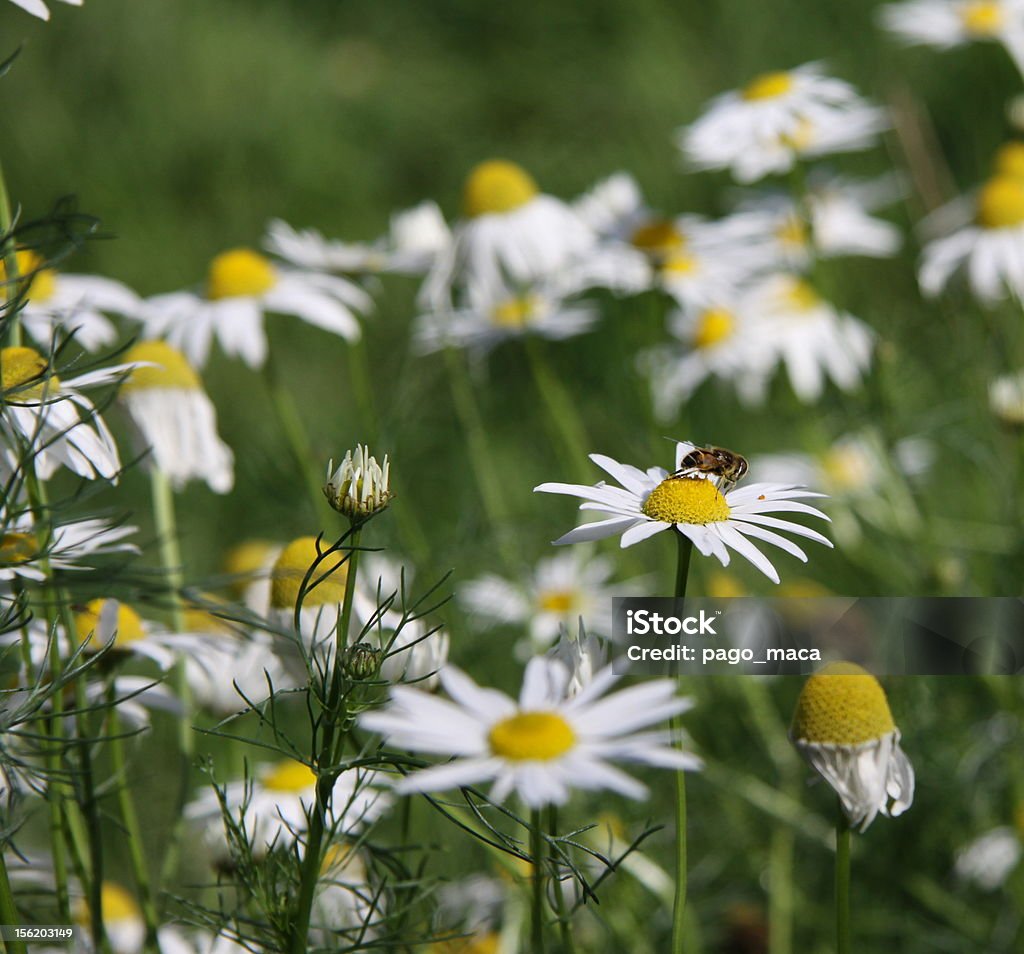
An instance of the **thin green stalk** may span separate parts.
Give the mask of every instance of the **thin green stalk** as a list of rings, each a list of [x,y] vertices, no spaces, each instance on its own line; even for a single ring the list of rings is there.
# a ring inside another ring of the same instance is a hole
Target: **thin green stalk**
[[[557,858],[553,874],[553,889],[562,945],[563,954],[576,954],[576,949],[572,931],[571,914],[566,904],[561,879],[557,871]],[[549,831],[552,838],[557,837],[558,819],[557,807],[553,806],[549,809]]]
[[[16,244],[12,236],[13,219],[10,201],[2,166],[0,163],[0,236],[3,240],[0,256],[3,260],[5,276],[5,305],[9,306],[17,295],[19,273],[16,254]],[[21,326],[16,314],[6,313],[6,320],[9,331],[7,345],[18,346],[22,343]]]
[[[7,925],[17,925],[21,923],[14,901],[4,856],[4,851],[0,849],[0,924]],[[6,951],[10,954],[27,954],[26,944],[21,939],[11,938],[4,941]]]
[[[836,954],[851,954],[850,930],[850,903],[849,899],[850,877],[851,830],[843,810],[842,803],[837,800],[835,871],[836,929]]]
[[[687,813],[685,772],[679,769],[676,774],[675,822],[676,826],[675,853],[676,869],[671,950],[672,954],[681,954],[685,950],[686,926],[687,860]],[[691,541],[684,534],[677,532],[677,565],[674,592],[675,599],[680,603],[685,598],[690,561],[693,547]],[[680,735],[682,725],[678,717],[674,717],[669,725],[677,745],[682,746]],[[681,613],[683,606],[677,605],[674,612]]]
[[[795,842],[795,833],[785,825],[776,824],[771,837],[769,867],[769,954],[792,954],[792,930],[794,907],[793,871]]]
[[[543,877],[544,855],[544,842],[540,810],[532,810],[531,815],[531,824],[530,835],[532,866],[531,931],[531,954],[544,954],[544,886]]]

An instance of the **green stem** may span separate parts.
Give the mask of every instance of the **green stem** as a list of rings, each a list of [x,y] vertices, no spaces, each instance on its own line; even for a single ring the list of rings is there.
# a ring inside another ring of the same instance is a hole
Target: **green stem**
[[[792,930],[794,899],[792,872],[794,860],[795,832],[783,825],[776,825],[771,838],[769,869],[769,954],[792,954]]]
[[[19,273],[16,254],[16,244],[12,235],[13,219],[10,201],[2,166],[0,163],[0,237],[2,244],[0,255],[3,261],[5,277],[5,306],[9,307],[17,296]],[[22,343],[21,327],[16,314],[5,313],[6,323],[9,330],[7,343],[11,346],[18,346]]]
[[[685,772],[681,770],[676,772],[675,822],[676,826],[675,853],[676,871],[673,912],[671,953],[682,954],[685,948],[686,926],[687,860],[687,813]],[[685,598],[690,561],[693,547],[691,541],[683,534],[677,531],[677,564],[674,593],[675,599],[680,602]],[[680,735],[682,725],[677,716],[671,720],[670,728],[677,745],[682,746]],[[678,615],[682,612],[682,606],[677,604],[675,611]]]
[[[531,815],[531,825],[530,834],[532,867],[531,954],[544,954],[544,884],[543,880],[544,844],[540,810],[532,810]]]
[[[4,856],[4,851],[0,850],[0,924],[9,926],[21,924],[14,901]],[[6,951],[10,954],[27,954],[27,949],[24,941],[12,938],[4,941]]]
[[[836,925],[836,954],[851,954],[850,932],[850,903],[849,899],[850,875],[851,830],[844,814],[841,802],[837,802],[835,873]]]
[[[562,954],[576,954],[576,949],[572,932],[571,913],[568,909],[565,899],[557,859],[553,871],[553,888],[562,944]],[[557,837],[558,819],[557,807],[553,806],[549,809],[549,831],[552,838]]]

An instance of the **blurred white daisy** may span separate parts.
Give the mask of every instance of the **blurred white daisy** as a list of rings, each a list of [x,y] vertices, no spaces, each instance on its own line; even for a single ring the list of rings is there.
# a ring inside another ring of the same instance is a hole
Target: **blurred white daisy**
[[[29,13],[43,20],[49,20],[50,13],[46,3],[42,0],[10,0],[17,6]],[[82,6],[84,0],[61,0],[69,5]]]
[[[804,757],[838,794],[850,824],[864,832],[878,814],[898,816],[909,808],[913,801],[915,782],[913,766],[900,747],[900,733],[894,722],[884,691],[876,678],[857,665],[845,661],[828,664],[808,679],[799,696],[790,732],[793,743]]]
[[[990,304],[1009,295],[1014,298],[1024,297],[1024,178],[1003,172],[989,179],[978,191],[972,203],[973,221],[960,202],[938,211],[948,223],[959,217],[959,226],[943,237],[932,240],[924,249],[919,275],[920,286],[926,295],[933,296],[942,291],[955,273],[964,272],[971,290],[983,303]]]
[[[740,90],[731,91],[713,98],[702,117],[678,133],[678,146],[692,166],[702,169],[729,169],[739,182],[750,182],[769,174],[786,173],[799,159],[870,148],[887,124],[882,111],[863,100],[849,83],[826,75],[821,64],[810,63],[792,70],[762,74]]]
[[[276,847],[286,848],[295,844],[305,834],[309,811],[315,806],[317,777],[310,767],[296,760],[286,759],[259,766],[252,781],[235,780],[224,785],[222,793],[232,818],[245,832],[257,858]],[[329,823],[340,836],[355,835],[380,817],[390,804],[390,795],[380,787],[378,772],[358,769],[350,769],[340,774],[332,792]],[[228,860],[228,848],[219,799],[216,790],[209,787],[186,807],[185,817],[201,826],[206,843],[217,860]]]
[[[589,685],[570,699],[567,695],[569,672],[560,661],[539,656],[528,663],[518,701],[497,690],[482,689],[460,670],[446,666],[440,677],[450,702],[409,687],[393,687],[388,707],[361,715],[361,727],[380,734],[399,749],[456,757],[451,762],[408,774],[395,787],[401,793],[436,791],[494,781],[489,797],[503,803],[514,791],[531,808],[567,802],[573,788],[588,790],[610,789],[633,798],[646,798],[646,787],[610,763],[623,761],[678,770],[696,770],[702,765],[695,755],[670,746],[671,735],[664,731],[639,731],[690,709],[692,701],[676,696],[672,680],[651,680],[608,695],[617,678],[609,666],[596,675]]]
[[[1024,370],[996,378],[989,386],[989,405],[992,412],[1000,421],[1012,427],[1024,427]]]
[[[147,341],[135,345],[125,354],[125,361],[138,363],[120,389],[118,397],[130,416],[143,446],[152,452],[151,463],[166,475],[175,489],[180,491],[190,479],[202,479],[217,493],[228,493],[234,482],[233,453],[218,435],[215,408],[203,389],[198,375],[181,352],[163,341]]]
[[[47,265],[41,255],[31,250],[23,250],[16,253],[19,276],[23,279],[30,279],[22,307],[19,311],[19,320],[28,334],[43,348],[49,349],[58,329],[66,333],[74,332],[74,340],[88,352],[117,342],[118,330],[104,312],[117,314],[134,319],[140,317],[142,300],[126,286],[113,280],[97,276],[65,274]],[[6,270],[0,262],[0,278],[6,278]]]
[[[388,234],[372,243],[359,243],[328,239],[315,229],[297,230],[278,218],[269,223],[264,246],[270,252],[298,267],[322,272],[363,273],[390,272],[413,275],[424,275],[451,243],[451,232],[438,206],[433,201],[425,201],[416,206],[393,215]]]
[[[374,891],[369,883],[365,864],[358,851],[334,842],[326,848],[321,866],[321,874],[313,901],[311,935],[316,946],[337,947],[340,940],[338,933],[360,929],[362,942],[374,936],[373,926],[383,918],[380,893]]]
[[[116,882],[105,880],[102,884],[100,892],[100,907],[106,940],[114,954],[141,954],[144,945],[146,928],[141,909],[134,896],[125,888]],[[74,905],[73,918],[81,935],[90,933],[92,919],[88,904],[83,897]],[[86,941],[86,950],[91,950],[90,943]]]
[[[37,476],[47,481],[62,465],[85,479],[105,478],[115,483],[121,466],[119,456],[112,436],[92,402],[80,390],[112,383],[124,377],[130,366],[118,365],[85,373],[63,382],[51,369],[48,361],[37,351],[28,347],[12,346],[0,349],[0,385],[3,391],[3,401],[0,405],[0,432],[8,446],[7,461],[13,467],[23,457],[19,443],[25,444],[33,459]]]
[[[525,579],[513,581],[491,573],[469,581],[457,588],[458,599],[463,608],[481,622],[525,627],[528,637],[520,647],[532,654],[550,647],[564,627],[574,628],[581,616],[591,632],[610,638],[612,631],[612,597],[637,594],[636,583],[611,584],[615,568],[613,561],[577,550],[541,559]]]
[[[345,278],[313,270],[277,265],[258,252],[245,248],[235,248],[216,255],[211,264],[202,294],[184,291],[156,296],[146,301],[144,319],[147,338],[165,338],[176,348],[185,353],[193,367],[205,366],[214,337],[227,355],[240,357],[249,367],[258,368],[265,363],[268,344],[263,319],[268,312],[290,315],[354,342],[362,336],[356,313],[369,311],[373,303],[365,291]]]
[[[724,567],[730,563],[730,547],[753,564],[775,583],[780,582],[777,571],[752,540],[770,543],[806,563],[807,557],[803,550],[775,530],[782,531],[832,546],[828,539],[816,531],[774,514],[797,513],[828,520],[825,514],[800,500],[825,496],[789,484],[755,483],[721,492],[714,479],[700,475],[677,477],[658,466],[644,471],[595,453],[590,459],[615,479],[622,487],[608,486],[603,480],[594,486],[559,483],[540,484],[534,491],[564,494],[584,499],[581,510],[595,510],[607,515],[604,519],[578,527],[554,541],[556,545],[579,543],[619,535],[621,547],[627,547],[672,528],[690,539],[701,554],[716,557]],[[696,447],[688,442],[676,442],[675,470],[679,470],[683,458]]]
[[[819,295],[807,280],[791,274],[770,275],[751,288],[746,306],[760,313],[761,333],[785,366],[792,388],[798,398],[805,403],[816,401],[822,395],[827,378],[844,392],[857,388],[870,367],[875,334],[864,322],[837,309]]]
[[[581,620],[577,636],[569,636],[570,630],[566,627],[561,630],[558,641],[548,652],[549,657],[560,661],[570,673],[566,691],[568,698],[573,698],[591,684],[598,673],[606,667],[609,661],[608,655],[608,643],[591,633],[587,633],[586,629]]]
[[[980,835],[958,851],[953,872],[962,880],[974,883],[984,891],[994,891],[1003,885],[1024,856],[1024,847],[1019,833],[1012,826],[1001,826]]]

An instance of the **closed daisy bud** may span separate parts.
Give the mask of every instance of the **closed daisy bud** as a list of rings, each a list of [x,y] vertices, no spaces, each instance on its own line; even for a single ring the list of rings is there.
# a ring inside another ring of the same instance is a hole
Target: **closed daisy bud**
[[[359,523],[388,506],[392,496],[390,489],[390,465],[386,454],[382,465],[378,463],[365,446],[358,444],[356,450],[347,452],[339,467],[332,474],[333,460],[328,467],[327,481],[324,492],[332,508],[345,515],[354,523]]]
[[[353,680],[362,680],[371,678],[377,670],[380,664],[382,656],[381,652],[368,643],[362,642],[349,647],[344,654],[343,669],[346,675]]]
[[[899,745],[901,735],[894,722],[884,691],[876,678],[857,665],[845,661],[827,665],[808,679],[799,697],[790,733],[793,743],[810,764],[836,790],[851,825],[864,832],[878,813],[897,816],[912,805],[915,781],[913,767]]]

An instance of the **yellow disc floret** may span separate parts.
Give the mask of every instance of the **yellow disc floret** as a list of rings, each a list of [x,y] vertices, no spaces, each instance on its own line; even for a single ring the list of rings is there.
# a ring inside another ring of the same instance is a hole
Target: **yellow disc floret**
[[[136,390],[161,389],[196,390],[201,388],[200,379],[183,354],[172,346],[162,341],[145,341],[137,344],[128,350],[123,359],[125,363],[146,362],[153,366],[139,367],[134,369],[121,389],[124,394]]]
[[[754,101],[778,98],[790,92],[794,84],[792,76],[784,71],[764,73],[757,77],[742,90],[742,95],[745,100]]]
[[[1018,141],[1011,141],[1003,145],[997,150],[994,162],[995,174],[1020,178],[1024,178],[1024,142]]]
[[[573,610],[577,603],[577,596],[572,590],[546,590],[539,593],[538,604],[542,612],[565,614]]]
[[[693,344],[700,349],[704,349],[712,347],[731,337],[735,329],[735,319],[730,311],[723,309],[716,308],[706,310],[699,315],[697,321],[694,333]]]
[[[630,243],[636,248],[660,260],[666,259],[670,256],[680,252],[687,246],[686,238],[672,220],[666,219],[655,219],[644,224],[635,229],[630,237]]]
[[[56,270],[42,267],[45,261],[42,256],[32,250],[21,250],[16,252],[16,259],[18,276],[22,281],[31,275],[31,280],[26,295],[27,299],[36,304],[44,304],[52,298],[56,290]],[[0,259],[0,281],[7,281],[7,269],[2,259]]]
[[[525,295],[508,299],[497,304],[491,311],[491,317],[494,324],[500,327],[513,329],[525,327],[535,315],[538,301],[536,296]]]
[[[276,763],[261,777],[263,787],[271,791],[293,793],[303,792],[315,786],[317,782],[317,778],[313,771],[305,764],[296,760],[287,759]]]
[[[799,696],[791,730],[792,737],[798,741],[829,745],[856,746],[882,738],[896,729],[884,691],[876,678],[859,666],[848,662],[836,662],[828,664],[808,679]]]
[[[560,757],[574,747],[576,739],[573,729],[561,715],[553,712],[520,712],[495,724],[490,731],[488,739],[493,754],[512,761],[547,761]]]
[[[308,571],[317,559],[316,537],[308,536],[296,539],[283,549],[274,566],[271,579],[271,606],[276,609],[293,609],[297,603],[301,585]],[[347,562],[337,566],[344,554],[335,553],[320,562],[310,579],[303,600],[303,606],[318,606],[343,602],[347,573]]]
[[[250,539],[242,542],[229,550],[224,559],[224,571],[237,579],[231,585],[236,595],[242,596],[255,577],[261,574],[269,564],[272,555],[278,549],[277,545],[268,540],[258,539]]]
[[[100,617],[108,600],[100,598],[89,602],[83,610],[75,614],[75,625],[79,641],[82,642],[91,637],[90,648],[99,650],[110,635],[99,633]],[[144,624],[138,613],[124,603],[119,603],[115,625],[116,629],[113,645],[115,649],[122,649],[134,642],[145,638]]]
[[[727,520],[730,513],[729,505],[712,480],[696,477],[692,478],[686,477],[677,478],[669,477],[653,489],[642,506],[642,512],[653,520],[675,524],[690,524],[703,525]]]
[[[985,228],[991,229],[1015,227],[1024,224],[1024,180],[1014,176],[1002,174],[989,179],[980,190],[977,201],[977,223]]]
[[[966,31],[974,36],[985,37],[990,37],[998,33],[1004,25],[1005,17],[1002,5],[994,0],[975,0],[964,5],[960,10],[961,20]]]
[[[37,538],[31,533],[13,531],[0,534],[0,565],[12,566],[27,563],[39,555],[39,544]]]
[[[38,401],[44,394],[53,395],[59,387],[60,382],[56,375],[45,377],[48,366],[47,360],[34,348],[19,346],[12,346],[0,349],[0,386],[5,394],[8,403],[17,403],[21,400]],[[36,384],[30,383],[39,380]]]
[[[807,228],[803,220],[799,216],[789,215],[777,230],[776,235],[780,243],[789,247],[801,249],[807,245],[808,237]]]
[[[104,881],[101,887],[100,905],[104,922],[111,924],[125,923],[134,921],[142,923],[141,909],[130,892],[116,882]],[[90,925],[91,919],[88,905],[83,898],[75,907],[75,921],[81,925]]]
[[[537,195],[539,190],[533,178],[518,165],[507,160],[493,159],[480,163],[471,171],[464,185],[463,200],[464,215],[471,218],[489,214],[498,214],[510,212],[525,205]]]
[[[804,312],[809,311],[821,305],[823,300],[811,284],[804,279],[794,278],[789,281],[784,293],[784,302],[786,306],[796,311]]]
[[[266,257],[255,251],[245,248],[237,248],[221,253],[215,257],[210,266],[207,279],[207,297],[212,300],[217,300],[234,297],[253,297],[261,295],[272,288],[277,283],[277,275],[274,266]]]

